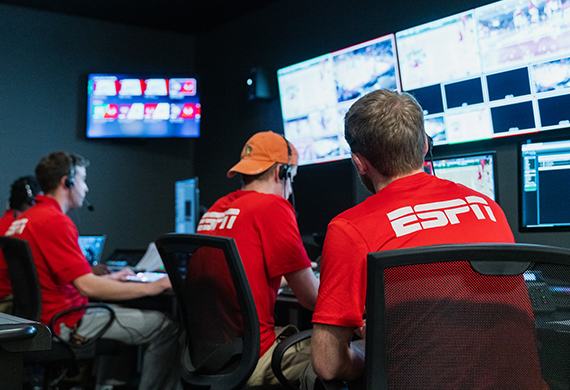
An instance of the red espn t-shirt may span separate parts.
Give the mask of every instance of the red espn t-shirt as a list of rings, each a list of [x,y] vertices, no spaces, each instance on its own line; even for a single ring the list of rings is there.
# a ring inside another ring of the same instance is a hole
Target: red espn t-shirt
[[[311,266],[300,236],[293,207],[286,199],[277,195],[238,190],[218,200],[201,219],[196,233],[232,237],[236,242],[252,292],[260,322],[261,346],[260,357],[268,350],[275,340],[274,327],[274,309],[281,278],[285,274],[307,268]]]
[[[41,286],[43,303],[41,318],[41,323],[48,324],[54,314],[68,308],[80,306],[88,303],[88,299],[81,296],[71,282],[79,277],[92,272],[91,268],[80,248],[78,242],[78,231],[70,218],[64,214],[56,200],[44,195],[37,195],[36,200],[36,205],[23,213],[12,224],[6,235],[28,241],[36,266]],[[65,318],[65,324],[71,328],[82,316],[82,312],[74,312]]]
[[[4,298],[11,293],[11,285],[9,277],[6,263],[4,260],[2,252],[0,250],[0,298]],[[14,220],[14,214],[13,210],[9,209],[5,213],[0,220],[0,235],[3,236],[8,229],[11,224]]]

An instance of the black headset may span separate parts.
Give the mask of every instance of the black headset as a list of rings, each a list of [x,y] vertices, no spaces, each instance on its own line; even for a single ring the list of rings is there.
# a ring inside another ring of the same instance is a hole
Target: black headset
[[[66,178],[64,184],[66,188],[71,189],[75,184],[75,178],[74,180],[75,172],[75,168],[72,157],[68,155],[69,163],[69,172],[70,172]]]
[[[31,205],[34,205],[35,201],[35,197],[32,190],[30,185],[27,179],[25,177],[23,181],[24,183],[27,198],[26,202]]]
[[[292,151],[289,142],[286,138],[282,135],[283,138],[286,143],[288,155],[288,162],[286,165],[284,164],[280,166],[278,177],[279,177],[279,180],[291,179],[292,180],[291,172],[293,167],[289,164],[291,163]]]
[[[428,150],[425,156],[424,161],[426,161],[429,157],[429,160],[431,165],[430,169],[432,174],[435,176],[435,169],[433,159],[433,138],[426,133],[427,140],[428,144]]]

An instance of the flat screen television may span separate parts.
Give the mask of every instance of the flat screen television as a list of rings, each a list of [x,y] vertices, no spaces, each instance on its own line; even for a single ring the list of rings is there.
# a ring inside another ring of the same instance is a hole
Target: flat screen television
[[[540,142],[528,141],[519,145],[519,163],[520,227],[521,231],[560,230],[570,230],[570,207],[568,207],[568,199],[570,199],[570,139],[556,141]]]
[[[391,34],[280,69],[277,73],[281,106],[285,137],[295,146],[299,153],[299,165],[303,165],[350,158],[350,149],[344,138],[344,116],[355,100],[369,92],[378,89],[400,90],[399,75],[394,42],[394,35]]]
[[[89,74],[88,79],[88,88],[87,129],[86,134],[88,138],[163,138],[198,137],[200,133],[200,124],[201,112],[197,79],[190,76],[173,77],[141,76],[122,74]]]
[[[490,198],[498,202],[498,193],[496,183],[496,173],[495,152],[484,152],[475,154],[459,155],[434,159],[432,167],[430,160],[424,163],[424,169],[431,174],[435,173],[438,177],[459,183],[490,197]]]
[[[567,108],[570,103],[570,8],[561,0],[504,0],[396,33],[402,88],[416,97],[424,109],[426,131],[434,140],[434,145],[449,144],[516,135],[570,127],[570,112]]]

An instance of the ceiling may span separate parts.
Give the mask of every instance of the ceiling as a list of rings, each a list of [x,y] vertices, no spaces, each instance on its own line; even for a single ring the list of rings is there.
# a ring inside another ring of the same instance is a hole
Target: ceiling
[[[75,16],[79,16],[131,25],[194,35],[205,32],[220,25],[239,18],[277,0],[139,0],[135,1],[115,0],[98,0],[94,1],[76,0],[0,0],[0,3],[14,5]]]

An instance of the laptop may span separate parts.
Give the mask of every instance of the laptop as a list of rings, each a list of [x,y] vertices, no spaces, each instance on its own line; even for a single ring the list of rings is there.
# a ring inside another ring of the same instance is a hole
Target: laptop
[[[95,266],[100,262],[106,236],[104,235],[100,235],[98,236],[79,236],[79,245],[83,253],[90,265]]]

